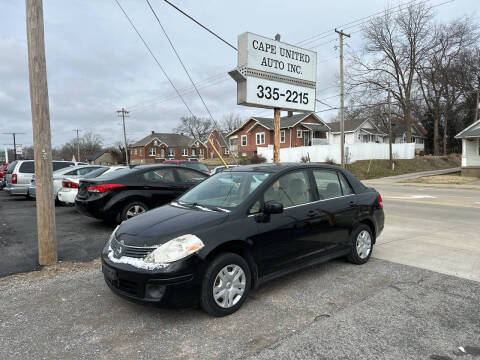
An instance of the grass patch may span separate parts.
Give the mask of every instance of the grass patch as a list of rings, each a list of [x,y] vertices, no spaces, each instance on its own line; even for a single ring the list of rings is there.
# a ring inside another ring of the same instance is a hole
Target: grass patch
[[[405,174],[415,172],[452,168],[461,166],[461,157],[455,153],[448,156],[420,156],[413,159],[408,159],[402,160],[398,159],[394,160],[395,166],[395,170],[391,170],[389,160],[361,160],[346,166],[347,170],[354,174],[358,178],[361,180],[377,178]]]
[[[455,174],[439,175],[423,177],[412,179],[406,182],[414,183],[433,184],[467,184],[476,181],[480,180],[480,178],[474,177],[461,176],[461,173],[453,173]]]

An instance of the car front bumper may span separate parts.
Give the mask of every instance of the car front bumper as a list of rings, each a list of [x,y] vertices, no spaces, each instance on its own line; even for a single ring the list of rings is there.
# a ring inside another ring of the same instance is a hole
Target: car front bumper
[[[105,282],[114,293],[133,302],[165,308],[174,308],[189,307],[198,303],[200,298],[202,273],[204,268],[203,262],[200,258],[193,256],[170,265],[166,268],[151,271],[137,268],[127,264],[114,263],[108,258],[108,254],[104,252],[102,255],[102,271],[104,275]]]

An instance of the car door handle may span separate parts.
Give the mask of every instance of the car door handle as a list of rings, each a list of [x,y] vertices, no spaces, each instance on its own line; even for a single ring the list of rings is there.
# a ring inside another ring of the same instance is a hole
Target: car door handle
[[[307,216],[309,217],[313,217],[316,216],[316,211],[314,210],[310,210],[307,212]]]
[[[358,204],[354,201],[350,201],[349,204],[350,207],[356,207],[357,205]]]

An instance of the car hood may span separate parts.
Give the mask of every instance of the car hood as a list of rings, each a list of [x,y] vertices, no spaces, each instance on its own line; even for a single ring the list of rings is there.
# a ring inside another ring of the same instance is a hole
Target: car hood
[[[229,213],[186,208],[175,206],[169,204],[146,212],[146,213],[123,222],[119,227],[116,233],[117,240],[122,241],[126,246],[150,247],[163,244],[176,237],[187,234],[196,234],[208,228],[219,224],[226,220]]]

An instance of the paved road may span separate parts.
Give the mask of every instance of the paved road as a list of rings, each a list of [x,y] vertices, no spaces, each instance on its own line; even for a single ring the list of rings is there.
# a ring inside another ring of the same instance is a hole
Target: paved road
[[[5,192],[0,191],[0,277],[20,272],[26,272],[39,269],[38,260],[35,201],[27,200],[23,197],[8,196]],[[56,207],[58,255],[60,261],[89,261],[98,257],[113,227],[91,218],[79,214],[71,207]]]

